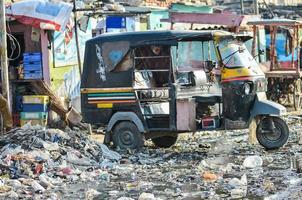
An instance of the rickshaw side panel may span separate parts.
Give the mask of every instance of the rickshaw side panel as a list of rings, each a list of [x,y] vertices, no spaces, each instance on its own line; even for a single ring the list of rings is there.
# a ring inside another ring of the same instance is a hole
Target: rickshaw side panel
[[[257,97],[255,101],[253,109],[251,111],[251,119],[257,116],[262,115],[279,116],[286,114],[286,108],[283,106],[270,100],[262,99],[257,96]]]
[[[85,121],[85,122],[96,125],[103,125],[107,123],[110,118],[111,114],[112,116],[112,110],[110,109],[104,110],[103,109],[101,113],[99,110],[94,109],[92,110],[87,110],[87,111],[82,113],[83,118]]]
[[[128,87],[132,87],[132,82],[133,76],[132,78],[133,69],[129,69],[126,71],[116,72],[112,69],[112,66],[108,66],[103,57],[105,52],[102,48],[103,40],[97,40],[93,39],[86,42],[85,55],[83,67],[83,73],[81,79],[81,89],[90,88],[107,88]],[[115,56],[122,56],[121,52],[116,51],[112,51],[112,59],[116,59]]]
[[[98,46],[102,47],[102,40],[89,40],[86,44],[84,64],[81,85],[81,106],[83,118],[85,122],[97,125],[106,125],[114,113],[118,111],[131,111],[136,113],[138,112],[137,103],[134,96],[134,92],[132,90],[133,69],[128,69],[127,71],[117,72],[108,70],[102,56],[102,50]],[[131,94],[132,91],[132,100],[128,100],[125,96],[125,94]]]

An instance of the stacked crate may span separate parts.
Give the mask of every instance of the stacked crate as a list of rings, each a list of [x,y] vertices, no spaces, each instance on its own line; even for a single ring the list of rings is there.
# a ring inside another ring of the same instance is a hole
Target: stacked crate
[[[35,125],[40,124],[38,125],[46,126],[47,125],[48,111],[49,98],[48,96],[36,95],[28,95],[22,97],[22,111],[20,114],[20,125],[22,126],[30,121],[31,121],[31,125]]]
[[[41,53],[39,52],[35,53],[24,53],[23,56],[23,78],[26,79],[42,79],[42,66]]]

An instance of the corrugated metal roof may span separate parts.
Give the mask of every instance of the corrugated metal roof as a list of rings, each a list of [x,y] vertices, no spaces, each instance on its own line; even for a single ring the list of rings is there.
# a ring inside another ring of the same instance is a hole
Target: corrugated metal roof
[[[302,21],[287,19],[262,19],[264,20],[260,20],[250,21],[246,24],[251,25],[274,25],[278,26],[287,25],[302,25]]]

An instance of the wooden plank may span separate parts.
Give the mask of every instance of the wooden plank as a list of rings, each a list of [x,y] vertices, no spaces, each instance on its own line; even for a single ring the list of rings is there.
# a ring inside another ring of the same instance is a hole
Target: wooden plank
[[[258,143],[256,135],[257,126],[257,122],[256,119],[252,119],[252,121],[249,126],[249,135],[248,139],[249,143],[254,145]]]
[[[8,61],[7,52],[7,36],[6,27],[5,8],[5,1],[1,0],[0,1],[0,59],[1,77],[1,81],[2,93],[3,97],[9,102],[12,102],[10,100],[9,81]],[[11,111],[11,105],[12,104],[8,103],[7,107],[9,112]]]
[[[41,36],[41,41],[42,59],[43,75],[43,79],[50,87],[51,83],[50,73],[49,64],[49,56],[48,43],[49,43],[48,39],[47,32],[43,30],[42,29],[40,34]]]

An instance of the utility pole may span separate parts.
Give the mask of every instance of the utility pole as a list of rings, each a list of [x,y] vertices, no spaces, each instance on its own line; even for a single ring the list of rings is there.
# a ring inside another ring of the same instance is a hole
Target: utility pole
[[[1,79],[2,91],[2,95],[6,98],[9,103],[10,101],[9,88],[8,65],[7,50],[7,41],[6,36],[7,38],[6,31],[6,25],[5,6],[5,0],[0,0],[0,61]],[[8,105],[10,111],[10,103]]]
[[[245,0],[240,0],[241,10],[241,14],[244,15],[244,2],[243,1]]]
[[[75,36],[76,44],[77,54],[78,64],[80,77],[82,73],[81,60],[79,46],[78,36],[77,21],[77,15],[76,11],[77,13],[76,4],[76,0],[73,0],[73,6],[74,20]]]
[[[259,15],[259,7],[258,0],[254,0],[254,4],[255,14],[258,15]]]
[[[258,59],[260,60],[258,60],[261,64],[262,60],[261,54],[259,54],[260,50],[261,50],[260,47],[260,36],[259,27],[256,27],[257,43],[258,55]],[[259,5],[258,0],[254,0],[254,5],[255,15],[259,15],[260,14],[259,11]]]

